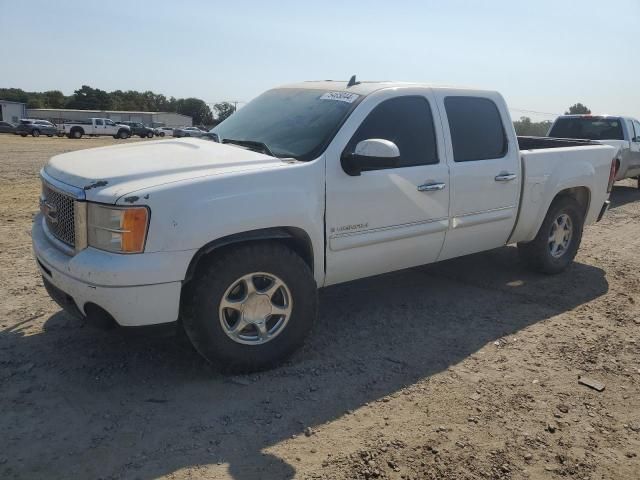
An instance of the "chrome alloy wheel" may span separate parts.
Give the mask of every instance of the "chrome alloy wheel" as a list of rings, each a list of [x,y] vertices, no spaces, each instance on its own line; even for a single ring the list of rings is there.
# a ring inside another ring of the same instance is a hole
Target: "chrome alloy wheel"
[[[292,307],[292,295],[286,284],[279,278],[271,273],[257,272],[245,275],[233,282],[223,295],[219,308],[219,318],[222,328],[229,337],[236,342],[249,345],[259,345],[271,341],[283,331],[291,317]]]
[[[554,258],[559,258],[565,254],[571,242],[573,232],[573,228],[571,218],[566,214],[562,214],[552,223],[550,234],[548,239],[549,251]]]

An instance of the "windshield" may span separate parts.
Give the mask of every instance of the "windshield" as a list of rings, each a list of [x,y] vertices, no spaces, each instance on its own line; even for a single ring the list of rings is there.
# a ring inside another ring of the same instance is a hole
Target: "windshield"
[[[589,117],[566,117],[557,119],[549,133],[549,137],[597,140],[624,140],[621,122],[618,118]]]
[[[360,95],[344,92],[335,92],[320,90],[283,88],[268,91],[256,98],[210,131],[216,134],[221,141],[230,140],[261,142],[278,157],[290,157],[307,161],[316,158],[324,149],[362,97]]]

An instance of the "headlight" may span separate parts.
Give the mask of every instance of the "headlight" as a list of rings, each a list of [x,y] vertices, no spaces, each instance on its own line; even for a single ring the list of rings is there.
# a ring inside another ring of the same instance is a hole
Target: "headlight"
[[[145,207],[111,207],[97,204],[89,203],[87,216],[88,222],[88,245],[103,250],[120,253],[141,253],[144,249],[148,226],[149,210]]]

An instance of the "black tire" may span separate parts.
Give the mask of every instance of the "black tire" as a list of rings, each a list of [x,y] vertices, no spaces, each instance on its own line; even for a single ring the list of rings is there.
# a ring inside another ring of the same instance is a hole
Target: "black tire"
[[[159,136],[162,137],[166,136],[165,135],[165,133],[164,132],[160,132]]]
[[[122,129],[120,130],[119,130],[117,134],[117,138],[121,139],[125,139],[129,138],[129,132],[126,131],[128,130]]]
[[[150,139],[154,137],[154,133],[152,132],[148,132],[147,137],[148,138]]]
[[[231,372],[257,371],[273,367],[284,360],[303,344],[317,316],[317,287],[311,271],[302,258],[284,245],[274,242],[262,242],[231,247],[202,261],[190,285],[185,287],[182,314],[184,329],[197,351],[206,359],[224,371]],[[219,313],[219,307],[225,293],[242,276],[257,272],[274,275],[282,280],[291,294],[291,311],[288,321],[276,335],[265,343],[249,345],[240,343],[229,336],[223,328]]]
[[[20,133],[21,137],[25,138],[27,135],[26,133],[21,133],[21,135]]]
[[[547,274],[557,274],[566,269],[573,261],[580,245],[583,230],[584,220],[583,209],[573,197],[561,196],[553,201],[534,240],[527,242],[518,243],[518,252],[521,259],[529,268],[535,271]],[[556,256],[552,255],[549,241],[554,225],[564,214],[571,220],[571,236],[568,245]]]
[[[52,136],[53,138],[53,134],[47,134],[47,137],[51,138]]]
[[[40,131],[37,129],[33,129],[31,133],[32,137],[39,137],[40,135]]]
[[[84,134],[84,132],[82,129],[78,128],[74,129],[72,129],[70,133],[70,138],[77,139],[81,139]]]

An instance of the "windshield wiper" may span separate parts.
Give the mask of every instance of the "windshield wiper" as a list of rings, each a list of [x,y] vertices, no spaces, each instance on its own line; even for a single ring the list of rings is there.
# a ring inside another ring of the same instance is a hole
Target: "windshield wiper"
[[[273,157],[278,158],[270,149],[265,143],[257,141],[232,139],[225,138],[222,141],[223,144],[228,143],[247,147],[255,151],[266,154]]]

